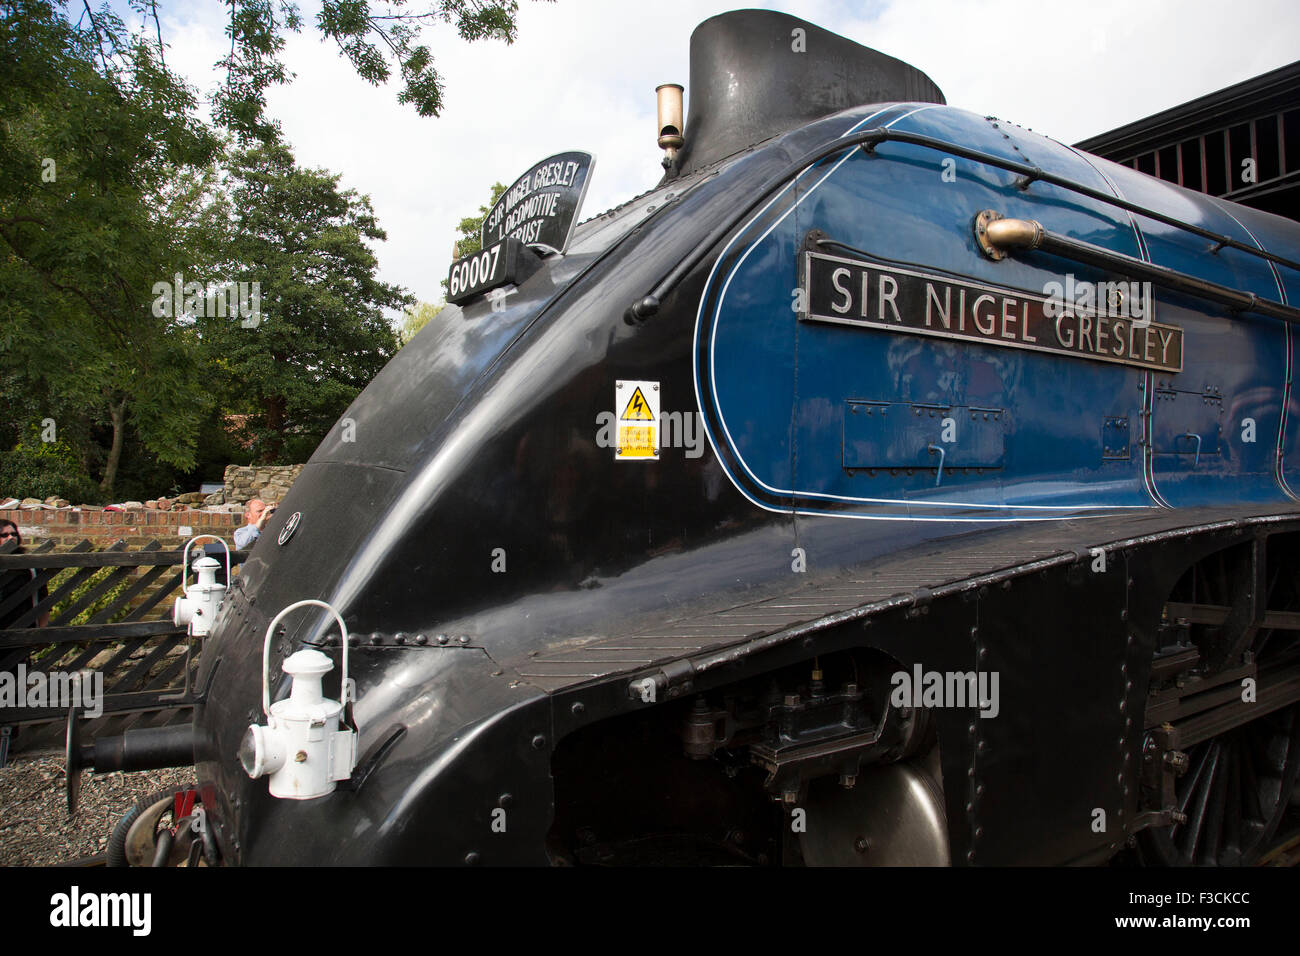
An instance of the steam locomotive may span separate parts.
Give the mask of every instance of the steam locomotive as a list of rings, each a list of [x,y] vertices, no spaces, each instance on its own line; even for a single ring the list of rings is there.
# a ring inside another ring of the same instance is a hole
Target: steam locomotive
[[[682,123],[680,88],[660,88],[665,175],[656,189],[573,227],[591,157],[569,153],[532,168],[490,217],[483,251],[452,266],[452,301],[368,386],[311,458],[226,595],[199,662],[195,722],[170,749],[195,759],[211,864],[1025,864],[1105,862],[1123,854],[1153,863],[1246,864],[1264,854],[1295,797],[1300,755],[1300,419],[1292,389],[1300,233],[1292,222],[1167,184],[992,117],[953,108],[920,70],[788,15],[749,10],[707,19],[691,36],[690,116]]]

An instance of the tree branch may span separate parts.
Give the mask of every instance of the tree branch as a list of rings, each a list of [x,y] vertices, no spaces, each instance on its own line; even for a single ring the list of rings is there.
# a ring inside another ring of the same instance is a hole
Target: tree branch
[[[166,68],[162,37],[160,24],[158,16],[156,0],[150,0],[150,7],[155,24],[157,38],[159,46],[159,52],[160,62],[164,69]]]
[[[103,50],[103,39],[101,35],[98,23],[88,4],[88,0],[83,0],[83,5],[90,22],[92,30],[96,38],[96,48],[100,55],[101,61],[105,74],[108,75],[108,69]]]

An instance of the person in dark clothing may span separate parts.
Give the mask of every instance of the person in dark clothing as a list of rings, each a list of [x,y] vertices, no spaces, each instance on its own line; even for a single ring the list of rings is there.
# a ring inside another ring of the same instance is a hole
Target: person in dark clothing
[[[36,569],[11,569],[0,573],[0,608],[5,607],[11,597],[22,589],[37,576]],[[0,613],[0,630],[11,628],[26,613],[48,597],[48,589],[43,584],[38,590],[17,603],[15,607]],[[0,546],[13,539],[19,547],[5,553],[11,554],[25,554],[19,529],[12,521],[0,518]],[[46,610],[27,626],[34,627],[46,627],[49,622],[49,614]]]

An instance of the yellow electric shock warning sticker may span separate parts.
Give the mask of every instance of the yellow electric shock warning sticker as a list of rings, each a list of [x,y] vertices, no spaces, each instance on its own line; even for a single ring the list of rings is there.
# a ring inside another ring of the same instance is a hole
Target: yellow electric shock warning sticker
[[[653,420],[653,416],[645,399],[641,388],[637,387],[628,402],[620,419],[626,421],[648,421]]]
[[[659,460],[659,425],[660,387],[658,382],[646,381],[616,381],[615,407],[618,411],[616,460]]]

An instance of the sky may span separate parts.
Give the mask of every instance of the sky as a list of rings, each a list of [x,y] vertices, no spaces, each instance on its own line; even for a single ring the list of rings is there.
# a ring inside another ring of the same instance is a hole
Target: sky
[[[656,139],[655,86],[669,81],[684,85],[689,116],[689,37],[696,24],[744,3],[703,0],[520,0],[517,41],[464,42],[447,26],[425,32],[445,88],[445,107],[440,118],[423,118],[397,101],[399,82],[376,88],[357,78],[346,58],[314,28],[317,1],[300,0],[304,29],[289,36],[283,58],[296,79],[268,93],[268,114],[279,120],[300,164],[342,174],[342,186],[369,195],[388,241],[375,245],[382,279],[404,286],[422,301],[438,301],[460,218],[475,214],[496,181],[508,184],[538,159],[573,148],[592,152],[597,160],[581,218],[596,214],[653,186],[662,172]],[[762,5],[800,18],[908,62],[931,76],[951,105],[996,115],[1070,144],[1300,59],[1300,4],[1293,0],[1097,0],[1085,2],[1001,0],[776,0]],[[160,4],[168,61],[205,95],[219,80],[212,66],[228,47],[219,0],[172,0]]]

